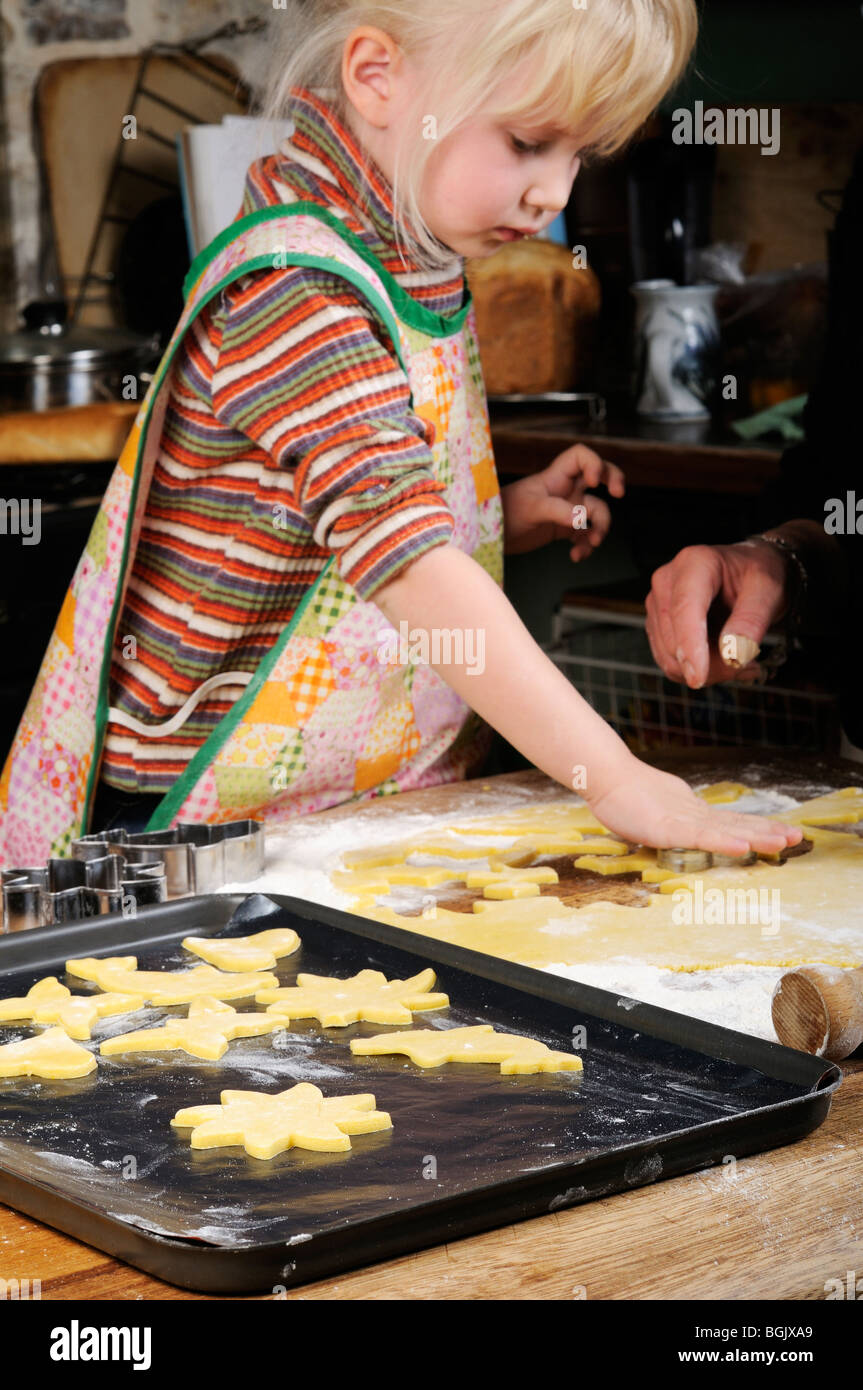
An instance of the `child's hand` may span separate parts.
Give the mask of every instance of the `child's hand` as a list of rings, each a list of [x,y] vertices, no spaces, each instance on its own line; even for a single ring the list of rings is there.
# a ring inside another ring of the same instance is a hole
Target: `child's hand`
[[[613,497],[622,497],[625,492],[625,477],[620,469],[604,460],[584,445],[578,444],[562,453],[544,470],[505,487],[502,491],[505,527],[505,551],[510,554],[521,553],[535,549],[556,539],[572,539],[570,556],[577,563],[600,545],[609,531],[611,520],[610,508],[603,500],[586,492],[586,488],[604,484]]]
[[[727,855],[743,855],[751,849],[763,852],[775,852],[800,842],[803,833],[799,828],[787,826],[780,821],[711,806],[692,791],[682,779],[651,767],[634,758],[623,766],[623,774],[611,788],[590,801],[591,810],[606,828],[627,842],[660,848],[700,849]]]

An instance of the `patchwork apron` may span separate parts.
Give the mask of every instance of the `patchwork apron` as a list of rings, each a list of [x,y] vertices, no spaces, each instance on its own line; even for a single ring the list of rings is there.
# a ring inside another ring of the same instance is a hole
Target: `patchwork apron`
[[[168,401],[170,368],[184,334],[199,311],[239,277],[257,269],[309,264],[339,275],[359,290],[386,330],[410,383],[413,412],[434,426],[434,470],[455,521],[454,543],[503,583],[503,524],[472,300],[447,319],[417,304],[338,217],[314,203],[302,202],[263,209],[234,223],[197,257],[186,280],[186,306],[117,464],[67,594],[0,780],[0,864],[37,864],[69,853],[71,840],[88,830],[108,722],[114,722],[108,699],[111,659],[138,542]],[[458,780],[479,767],[491,733],[431,667],[411,659],[413,647],[339,575],[333,556],[289,624],[260,664],[241,695],[194,756],[153,814],[148,829],[162,829],[182,821],[217,823],[250,816],[281,822],[337,804]]]

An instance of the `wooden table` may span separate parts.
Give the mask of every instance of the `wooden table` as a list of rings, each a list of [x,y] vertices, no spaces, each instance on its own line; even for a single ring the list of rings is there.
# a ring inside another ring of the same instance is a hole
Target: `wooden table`
[[[859,1178],[863,1161],[863,1059],[842,1063],[844,1079],[824,1124],[802,1141],[719,1168],[708,1169],[377,1265],[278,1295],[291,1300],[636,1299],[688,1300],[825,1299],[825,1281],[845,1278],[847,1270],[863,1271],[863,1197]],[[40,1279],[43,1300],[163,1300],[207,1298],[174,1288],[13,1211],[0,1207],[0,1278]],[[473,798],[506,785],[529,786],[540,800],[560,796],[560,789],[538,773],[531,772],[412,793],[364,806],[364,812],[395,818],[398,811],[462,812],[467,789]],[[803,777],[820,775],[837,786],[861,782],[859,765],[792,758],[776,760],[776,784],[784,789]],[[747,780],[748,760],[725,753],[664,760],[667,765],[687,766],[690,777]],[[348,807],[321,814],[322,823],[349,817]]]

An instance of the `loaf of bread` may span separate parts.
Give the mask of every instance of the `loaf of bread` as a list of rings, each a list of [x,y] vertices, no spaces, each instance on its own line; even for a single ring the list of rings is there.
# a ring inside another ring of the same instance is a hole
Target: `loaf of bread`
[[[69,463],[91,461],[109,462],[118,460],[141,403],[111,401],[83,406],[68,407],[35,412],[23,411],[0,414],[0,464],[52,463]]]
[[[595,333],[601,302],[600,282],[589,268],[575,268],[571,251],[558,243],[536,239],[503,244],[500,250],[488,258],[467,260],[466,275],[475,302],[481,359],[487,392],[490,396],[517,393],[531,394],[576,390],[589,385]]]

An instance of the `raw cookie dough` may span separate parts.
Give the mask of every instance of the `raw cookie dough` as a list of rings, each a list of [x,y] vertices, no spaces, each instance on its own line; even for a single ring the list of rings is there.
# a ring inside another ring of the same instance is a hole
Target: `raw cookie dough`
[[[460,859],[482,858],[488,851],[487,843],[469,845],[454,835],[451,840],[409,842],[395,843],[368,850],[346,851],[342,857],[345,868],[364,869],[402,865],[409,856],[414,855]],[[500,838],[506,838],[509,832],[503,831]]]
[[[522,882],[532,884],[550,884],[559,882],[559,876],[551,866],[538,866],[526,868],[503,868],[468,872],[465,877],[465,886],[469,889],[478,889],[493,885]]]
[[[810,800],[795,810],[783,812],[781,818],[791,824],[825,826],[836,824],[854,824],[863,819],[863,790],[853,787],[847,787]]]
[[[448,882],[464,882],[466,870],[436,866],[398,866],[367,868],[351,870],[335,870],[332,875],[333,884],[343,891],[388,891],[388,887],[399,885],[433,887]]]
[[[655,856],[650,851],[646,852],[621,855],[580,855],[574,859],[574,867],[609,876],[635,872],[641,873],[655,867]]]
[[[299,935],[291,929],[282,928],[263,931],[250,936],[223,939],[215,938],[186,937],[182,943],[184,948],[220,970],[237,973],[271,969],[277,965],[277,959],[292,955],[301,945]]]
[[[15,1020],[28,1020],[36,1024],[59,1024],[72,1039],[86,1040],[90,1038],[93,1024],[105,1016],[138,1011],[144,1007],[144,996],[140,994],[108,993],[96,996],[75,996],[54,977],[46,977],[35,984],[24,997],[0,1000],[0,1023]]]
[[[492,900],[507,900],[520,899],[540,896],[540,885],[535,882],[524,881],[522,882],[501,882],[485,885],[483,889],[483,897]]]
[[[389,1114],[377,1111],[372,1093],[325,1098],[319,1088],[309,1083],[300,1083],[275,1095],[260,1092],[226,1090],[221,1092],[220,1104],[195,1106],[178,1111],[170,1123],[176,1127],[193,1127],[190,1147],[198,1149],[239,1145],[252,1157],[267,1160],[292,1147],[323,1151],[343,1151],[352,1148],[349,1135],[376,1132],[393,1128]]]
[[[195,997],[208,996],[223,1000],[250,997],[259,989],[278,985],[278,976],[264,972],[250,972],[239,975],[225,974],[208,965],[202,965],[183,972],[138,971],[136,956],[122,957],[70,959],[65,963],[68,974],[96,983],[102,990],[140,993],[153,1005],[174,1005],[191,1002]]]
[[[411,1023],[413,1011],[427,1011],[448,1007],[448,995],[429,993],[436,980],[434,970],[427,969],[410,979],[388,981],[383,973],[372,970],[361,970],[356,976],[345,979],[307,974],[297,975],[298,987],[268,988],[260,990],[256,996],[257,1002],[269,1004],[267,1012],[285,1020],[293,1018],[315,1018],[325,1027],[342,1026],[361,1021],[390,1024]]]
[[[450,827],[453,833],[469,835],[503,836],[509,834],[526,838],[535,833],[542,835],[567,835],[576,830],[580,839],[584,833],[608,833],[587,806],[573,800],[545,804],[540,807],[526,807],[481,820],[473,821]]]
[[[351,1051],[358,1055],[384,1055],[402,1052],[423,1068],[437,1067],[447,1062],[470,1063],[499,1063],[502,1074],[530,1074],[540,1072],[583,1071],[582,1059],[574,1055],[551,1050],[544,1043],[521,1036],[496,1032],[491,1024],[445,1030],[416,1030],[351,1040]]]
[[[814,961],[846,968],[863,964],[863,916],[857,910],[863,886],[863,837],[810,826],[809,821],[854,824],[863,818],[863,790],[851,788],[815,799],[780,815],[787,822],[800,824],[813,850],[780,863],[761,857],[752,866],[717,866],[686,878],[653,866],[642,870],[642,882],[659,885],[641,905],[591,900],[579,908],[566,904],[546,890],[539,898],[509,901],[475,900],[472,911],[455,912],[439,906],[418,916],[400,914],[363,894],[351,908],[362,915],[440,940],[537,967],[633,961],[666,969],[695,971],[748,964],[788,968]],[[559,835],[561,827],[585,828],[584,808],[575,800],[520,812],[521,821],[532,818],[538,844],[546,838],[540,833],[542,817],[554,811],[549,821]],[[727,912],[723,919],[696,910],[687,916],[687,901],[680,894],[689,888],[689,907],[706,906],[708,889],[719,889]],[[749,792],[740,784],[720,784],[698,794],[717,805]],[[624,856],[603,856],[607,875],[622,872]],[[486,823],[490,834],[512,824],[511,818],[493,817]],[[515,845],[508,851],[489,851],[489,862],[511,862]],[[739,910],[743,894],[748,910]]]
[[[72,1040],[62,1027],[51,1027],[41,1034],[34,1037],[0,1046],[0,1077],[34,1076],[46,1079],[68,1079],[82,1077],[93,1071],[97,1065],[96,1059],[91,1052]]]
[[[229,1004],[204,996],[193,1000],[186,1019],[169,1019],[162,1025],[112,1037],[101,1044],[100,1051],[105,1056],[135,1052],[166,1051],[178,1050],[206,1060],[216,1060],[225,1054],[230,1040],[261,1035],[275,1031],[282,1026],[281,1020],[259,1012],[238,1012]]]
[[[699,796],[710,804],[727,804],[738,800],[750,790],[742,784],[728,781],[713,784],[699,791]]]

